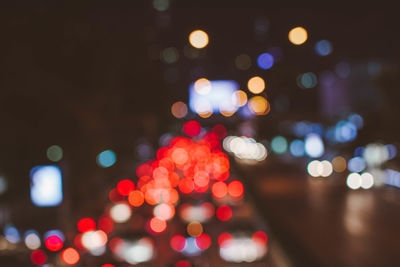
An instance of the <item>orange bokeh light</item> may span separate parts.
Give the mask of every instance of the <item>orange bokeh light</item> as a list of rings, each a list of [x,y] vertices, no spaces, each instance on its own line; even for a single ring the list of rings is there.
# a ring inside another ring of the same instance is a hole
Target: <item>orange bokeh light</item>
[[[63,262],[69,265],[73,265],[77,263],[80,259],[80,256],[76,249],[72,248],[66,248],[61,254],[61,258]]]
[[[221,182],[218,182],[214,183],[211,190],[214,197],[220,198],[224,198],[227,194],[228,192],[228,188],[226,184],[227,183]]]
[[[239,198],[243,196],[244,189],[243,184],[239,181],[232,181],[228,186],[228,192],[230,196],[235,198]]]
[[[153,217],[150,221],[150,227],[152,231],[156,233],[160,233],[164,231],[166,231],[165,230],[167,226],[166,221],[162,219],[157,217]]]
[[[128,201],[132,206],[136,207],[140,207],[144,202],[144,194],[140,191],[136,190],[129,193]]]
[[[185,149],[181,148],[178,148],[173,151],[171,156],[174,163],[179,164],[177,165],[182,165],[186,163],[187,162],[189,158],[188,154]]]

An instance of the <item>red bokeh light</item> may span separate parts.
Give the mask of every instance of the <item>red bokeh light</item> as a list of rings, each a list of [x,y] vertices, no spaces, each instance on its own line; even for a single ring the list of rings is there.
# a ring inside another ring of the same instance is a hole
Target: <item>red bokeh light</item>
[[[218,182],[214,183],[211,190],[214,197],[219,198],[223,198],[227,195],[228,189],[226,183],[222,182]]]
[[[120,238],[116,237],[112,239],[109,242],[109,246],[111,251],[115,253],[117,252],[119,248],[120,248],[124,245],[124,241]]]
[[[133,182],[131,180],[125,179],[126,180],[121,180],[117,185],[117,190],[120,195],[124,196],[128,196],[130,192],[134,191],[135,190],[135,186]]]
[[[100,267],[116,267],[114,265],[110,264],[105,264]]]
[[[230,207],[226,205],[219,206],[216,212],[217,217],[222,221],[228,221],[232,216],[232,211]]]
[[[151,181],[151,177],[146,175],[144,176],[142,176],[140,177],[138,183],[137,181],[137,186],[139,190],[143,191],[143,187]]]
[[[180,179],[179,175],[175,172],[170,172],[169,176],[168,180],[169,179],[171,186],[171,187],[175,187],[179,185]]]
[[[180,191],[185,194],[190,194],[194,189],[194,184],[193,180],[189,178],[185,178],[180,181],[179,188]]]
[[[218,135],[219,139],[222,139],[226,137],[227,131],[225,127],[226,126],[224,126],[220,124],[217,125],[216,125],[212,128],[212,132],[216,133]]]
[[[199,171],[195,173],[194,178],[194,182],[196,186],[200,187],[204,187],[208,186],[210,180],[209,177],[208,173],[204,171]]]
[[[239,198],[243,196],[244,189],[243,185],[240,181],[236,181],[236,180],[229,183],[228,188],[228,192],[231,197],[235,198]]]
[[[159,166],[162,167],[166,168],[169,172],[171,172],[173,171],[175,166],[173,160],[166,154],[165,157],[161,158],[159,161]],[[165,148],[167,153],[170,150],[167,148]]]
[[[163,180],[168,179],[169,175],[169,171],[164,167],[158,167],[154,169],[153,174],[153,179],[156,180]]]
[[[201,187],[195,186],[195,191],[199,193],[203,193],[207,191],[209,187],[208,183],[206,186]]]
[[[99,219],[98,224],[98,229],[103,231],[108,234],[109,233],[113,230],[114,224],[114,223],[112,219],[107,217],[102,217],[104,218]]]
[[[182,260],[178,261],[175,265],[175,267],[190,267],[192,266],[190,262],[185,260]]]
[[[156,158],[161,160],[162,159],[164,158],[168,150],[168,147],[162,147],[158,149],[156,156]]]
[[[109,198],[111,202],[116,203],[117,203],[123,200],[124,199],[123,196],[122,196],[118,193],[117,189],[113,188],[115,189],[110,190],[109,194]]]
[[[30,256],[32,263],[36,265],[41,265],[47,262],[47,256],[45,252],[41,250],[36,250],[32,252]]]
[[[209,235],[204,233],[203,232],[200,236],[196,237],[196,243],[199,248],[204,250],[209,248],[211,245],[211,239]]]
[[[74,239],[74,243],[75,247],[82,250],[85,249],[85,248],[82,243],[82,234],[79,234],[75,236]]]
[[[170,243],[171,248],[175,250],[176,251],[181,252],[184,248],[186,244],[186,240],[184,236],[180,235],[176,235],[171,238]]]
[[[220,234],[218,238],[218,243],[220,247],[223,247],[225,242],[233,239],[232,235],[229,233],[225,232],[225,233]]]
[[[208,132],[210,133],[206,133],[203,137],[203,138],[202,142],[207,141],[206,143],[212,148],[219,149],[221,148],[221,145],[220,140],[217,134],[213,132]]]
[[[187,121],[183,126],[183,132],[187,135],[191,137],[193,137],[199,135],[201,131],[201,126],[199,122],[195,121]]]
[[[257,243],[261,245],[266,245],[268,240],[266,233],[262,231],[258,231],[254,233],[252,237],[253,242]]]
[[[96,230],[96,222],[91,218],[84,218],[80,220],[79,220],[77,224],[77,228],[79,232],[84,233],[90,231]]]
[[[136,171],[137,177],[150,176],[152,173],[152,169],[150,165],[146,163],[143,164],[137,167]]]
[[[59,251],[63,246],[63,242],[61,238],[55,235],[53,235],[48,237],[47,237],[45,241],[45,245],[48,250],[53,251]]]
[[[69,265],[73,265],[77,263],[79,261],[80,257],[79,253],[73,248],[66,248],[61,254],[61,258],[63,262]]]

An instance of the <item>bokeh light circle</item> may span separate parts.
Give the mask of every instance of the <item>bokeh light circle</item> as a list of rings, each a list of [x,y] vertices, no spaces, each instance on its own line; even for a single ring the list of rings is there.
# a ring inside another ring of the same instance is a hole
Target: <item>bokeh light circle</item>
[[[264,97],[260,96],[255,96],[251,98],[248,103],[248,106],[251,112],[256,115],[263,115],[267,114],[270,110],[270,105],[268,101]]]
[[[274,64],[274,58],[271,54],[267,53],[263,53],[259,55],[257,59],[257,64],[261,69],[266,70],[272,68]]]
[[[288,36],[291,43],[295,44],[296,45],[300,45],[306,42],[308,37],[308,34],[306,30],[302,27],[296,27],[291,30],[290,31]]]
[[[207,33],[205,31],[201,30],[196,30],[192,32],[191,32],[189,36],[189,41],[192,46],[199,49],[203,48],[207,46],[209,42],[209,38]]]
[[[187,105],[184,102],[178,101],[171,106],[171,112],[174,117],[179,118],[177,119],[183,118],[187,115],[188,111]]]
[[[111,150],[106,150],[102,152],[97,156],[97,161],[98,165],[104,168],[106,168],[110,167],[114,165],[116,161],[116,157],[115,152],[114,152]]]
[[[157,217],[153,217],[150,221],[150,227],[152,231],[156,233],[160,233],[164,231],[166,231],[165,230],[167,226],[166,221],[164,219]]]
[[[76,249],[72,248],[68,248],[64,250],[61,255],[61,260],[62,258],[63,262],[69,265],[73,265],[77,263],[79,261],[80,257],[80,256]]]
[[[250,92],[255,93],[253,94],[258,94],[264,91],[265,87],[265,82],[261,77],[257,76],[250,78],[247,84],[247,86]]]

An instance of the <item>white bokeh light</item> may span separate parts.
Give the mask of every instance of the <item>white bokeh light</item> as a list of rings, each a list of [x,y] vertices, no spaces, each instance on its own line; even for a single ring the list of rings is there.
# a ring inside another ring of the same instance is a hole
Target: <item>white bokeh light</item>
[[[362,183],[361,175],[360,175],[357,173],[350,173],[347,178],[347,179],[346,183],[348,187],[354,190],[360,188]]]
[[[110,213],[111,218],[116,222],[118,223],[122,223],[128,221],[131,216],[132,210],[131,212],[131,208],[126,204],[122,203],[118,204],[117,204],[111,208]]]

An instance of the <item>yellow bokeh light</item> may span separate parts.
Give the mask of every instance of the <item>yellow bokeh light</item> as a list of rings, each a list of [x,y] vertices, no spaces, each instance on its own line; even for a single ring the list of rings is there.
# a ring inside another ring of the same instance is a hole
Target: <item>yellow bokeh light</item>
[[[198,94],[203,95],[207,95],[211,90],[211,83],[208,79],[204,78],[199,78],[194,84],[194,88]]]
[[[290,31],[288,36],[291,43],[295,44],[296,45],[300,45],[307,41],[308,36],[307,31],[302,27],[295,27]]]
[[[220,107],[220,114],[221,114],[226,117],[231,117],[236,111],[236,109],[227,109],[223,107]]]
[[[235,112],[230,111],[226,111],[220,110],[220,114],[221,114],[225,117],[232,117],[230,116],[234,115]]]
[[[190,222],[187,227],[187,231],[190,236],[195,237],[199,236],[203,233],[203,229],[202,225],[198,222]]]
[[[197,114],[199,115],[199,116],[203,118],[208,118],[214,113],[212,112],[201,112]]]
[[[249,91],[255,94],[258,94],[264,91],[265,87],[265,83],[263,79],[261,77],[257,76],[255,76],[250,79],[247,84]]]
[[[270,105],[269,103],[264,97],[260,96],[255,96],[250,99],[248,104],[250,111],[257,115],[264,115],[269,113],[270,109]]]
[[[236,107],[240,107],[244,106],[247,102],[248,98],[246,93],[245,92],[241,90],[236,90],[232,95],[232,101],[235,105]]]
[[[337,172],[341,172],[345,171],[347,166],[346,159],[341,156],[336,156],[338,157],[333,158],[332,162],[332,166],[335,171]]]
[[[196,30],[189,34],[189,41],[192,46],[199,49],[203,48],[207,46],[209,42],[209,38],[207,33],[201,30]]]
[[[180,101],[176,102],[171,106],[171,112],[174,117],[178,118],[182,118],[186,116],[188,111],[187,106],[186,104]]]

